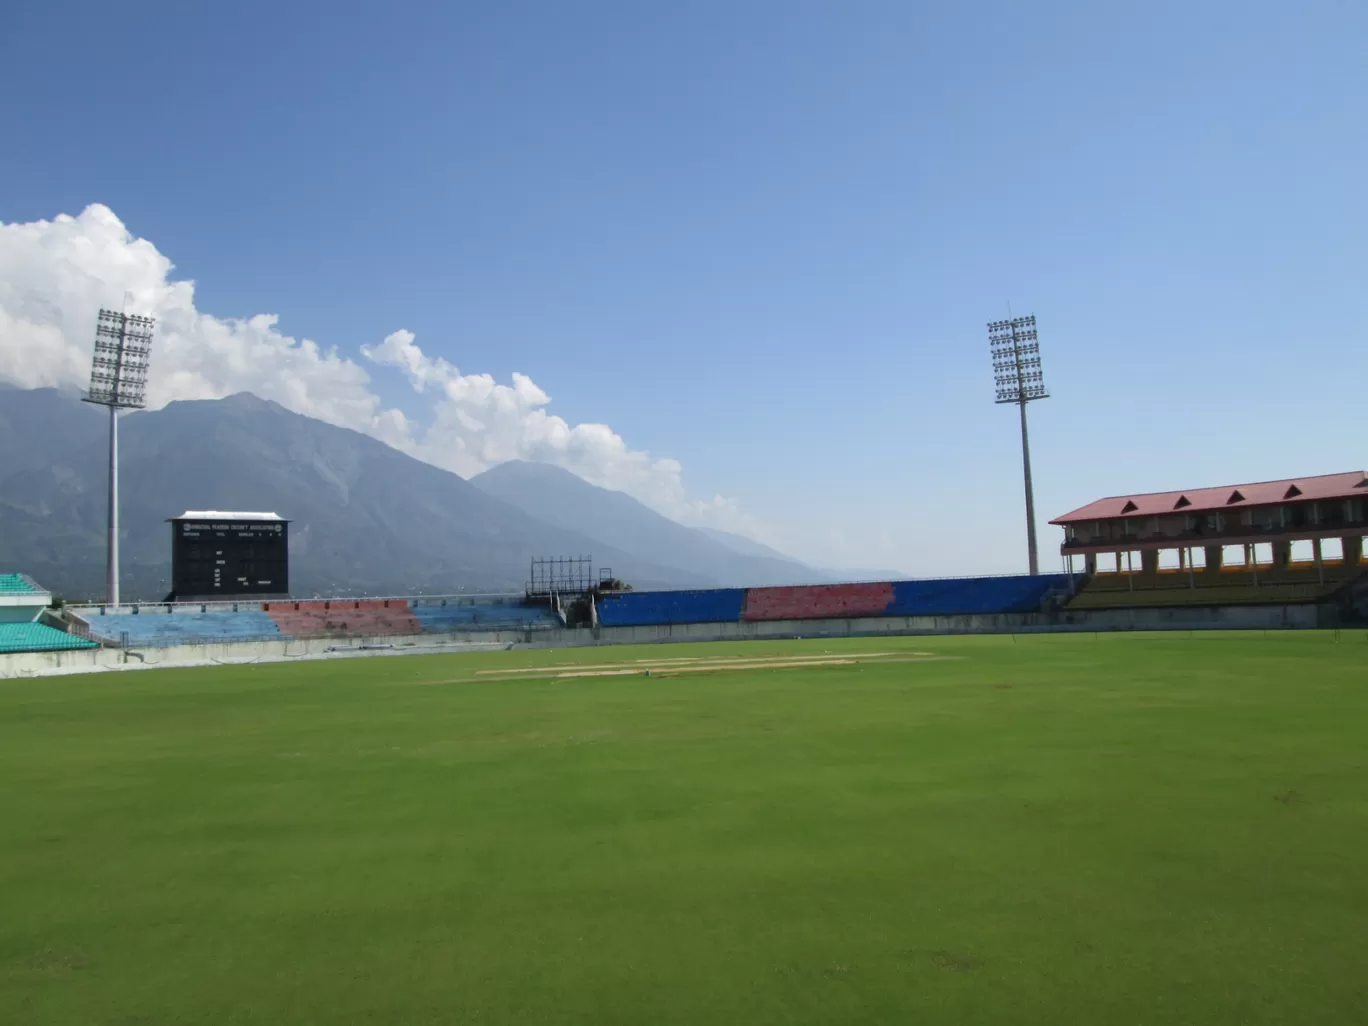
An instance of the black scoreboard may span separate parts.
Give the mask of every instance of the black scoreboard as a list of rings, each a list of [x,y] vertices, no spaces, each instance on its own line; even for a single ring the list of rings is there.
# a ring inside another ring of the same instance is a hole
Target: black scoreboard
[[[288,522],[272,514],[188,514],[171,520],[173,533],[172,556],[172,595],[178,601],[246,596],[288,596]]]

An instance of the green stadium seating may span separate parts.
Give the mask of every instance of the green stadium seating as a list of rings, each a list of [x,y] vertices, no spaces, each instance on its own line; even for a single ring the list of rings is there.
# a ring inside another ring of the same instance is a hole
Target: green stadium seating
[[[19,594],[39,594],[40,592],[26,576],[16,573],[0,573],[0,594],[10,595]]]
[[[96,643],[45,625],[34,623],[0,623],[0,653],[39,652],[96,648]]]

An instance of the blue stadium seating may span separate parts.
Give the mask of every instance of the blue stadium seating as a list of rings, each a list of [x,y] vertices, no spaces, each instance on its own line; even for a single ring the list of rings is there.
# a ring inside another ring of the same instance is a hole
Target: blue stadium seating
[[[256,610],[238,612],[224,611],[86,615],[92,635],[118,642],[127,631],[130,647],[154,647],[180,644],[278,638],[283,637],[269,614]]]
[[[897,616],[1018,613],[1038,611],[1049,592],[1069,588],[1069,575],[1066,574],[893,582],[893,599],[883,611],[864,614],[874,616]],[[741,589],[720,589],[702,591],[636,592],[604,597],[598,605],[599,619],[604,626],[634,626],[736,621],[741,619],[746,593]]]
[[[1068,590],[1070,577],[1064,573],[1048,575],[975,578],[894,582],[894,601],[887,608],[884,615],[893,616],[1022,613],[1038,611],[1050,591]]]
[[[552,610],[544,606],[525,606],[513,603],[455,603],[446,605],[413,605],[411,611],[426,633],[443,633],[456,631],[477,630],[540,628],[560,626],[560,620]]]
[[[36,652],[96,648],[96,643],[51,627],[33,622],[0,623],[0,653]]]
[[[277,622],[278,613],[254,609],[237,611],[190,611],[101,614],[92,610],[78,610],[90,625],[91,633],[98,638],[119,642],[126,631],[130,647],[162,647],[181,644],[280,639],[297,636],[288,626],[284,630]],[[408,608],[425,633],[442,633],[454,631],[539,628],[561,626],[561,621],[550,608],[509,603],[454,603],[445,606],[418,604]],[[339,605],[339,617],[347,614],[344,603]],[[300,631],[298,636],[313,636]]]
[[[714,589],[710,590],[654,592],[631,592],[606,596],[598,602],[599,622],[605,626],[632,626],[721,622],[732,622],[740,620],[745,596],[745,589]]]

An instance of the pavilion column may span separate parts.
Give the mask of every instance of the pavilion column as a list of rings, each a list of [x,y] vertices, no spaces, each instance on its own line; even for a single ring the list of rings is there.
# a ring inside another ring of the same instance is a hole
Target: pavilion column
[[[1287,569],[1291,561],[1291,548],[1290,541],[1273,541],[1273,565],[1275,569],[1282,570]]]
[[[1221,569],[1222,551],[1222,546],[1218,545],[1209,545],[1205,547],[1206,561],[1205,572],[1209,574],[1219,574]]]
[[[1361,562],[1363,554],[1361,534],[1341,538],[1345,567],[1351,567]]]

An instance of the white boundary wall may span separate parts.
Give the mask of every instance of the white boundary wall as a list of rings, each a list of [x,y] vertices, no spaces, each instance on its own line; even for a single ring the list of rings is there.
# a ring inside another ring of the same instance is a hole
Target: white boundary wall
[[[430,635],[365,639],[288,639],[125,649],[105,648],[0,655],[0,678],[196,666],[231,665],[412,654],[430,654],[511,649],[526,646],[526,631],[474,635]]]
[[[123,650],[108,648],[0,655],[0,678],[216,665],[243,665],[289,661],[501,650],[557,648],[600,645],[803,638],[1157,630],[1306,629],[1322,625],[1318,606],[1298,605],[1079,611],[1052,618],[1042,614],[1007,614],[922,617],[890,617],[719,623],[460,633],[363,639],[266,640]]]

